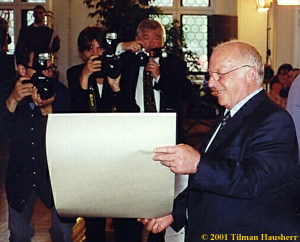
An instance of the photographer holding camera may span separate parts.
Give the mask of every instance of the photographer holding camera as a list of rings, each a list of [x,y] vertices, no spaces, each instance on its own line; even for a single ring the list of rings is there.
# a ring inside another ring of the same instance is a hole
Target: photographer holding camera
[[[88,26],[79,33],[78,40],[78,49],[84,61],[84,63],[71,67],[67,71],[68,84],[71,98],[71,108],[72,112],[113,112],[118,111],[119,94],[120,88],[119,84],[120,80],[120,62],[118,62],[119,57],[114,56],[114,51],[113,42],[116,37],[107,33],[102,27],[92,26]],[[86,230],[85,234],[88,242],[97,241],[106,241],[106,236],[105,230],[106,222],[106,218],[85,218]]]
[[[118,104],[120,85],[120,62],[118,62],[118,57],[112,56],[113,54],[110,50],[112,43],[110,43],[111,39],[108,39],[106,32],[102,27],[92,26],[88,26],[79,33],[78,40],[78,49],[84,61],[84,63],[72,67],[67,70],[67,76],[71,99],[71,110],[74,112],[111,112],[116,111]],[[110,69],[111,65],[114,67]]]
[[[52,241],[71,241],[73,223],[61,223],[54,206],[50,181],[47,163],[45,142],[47,115],[54,112],[64,112],[69,111],[69,98],[67,88],[60,82],[51,78],[55,67],[51,53],[47,52],[38,53],[30,52],[25,52],[17,64],[18,75],[12,79],[7,79],[0,84],[0,111],[9,139],[9,148],[10,154],[7,168],[5,185],[9,210],[9,219],[10,241],[30,241],[34,234],[34,230],[31,225],[32,213],[37,196],[46,206],[51,209],[52,223],[50,230]],[[44,88],[51,82],[53,93],[48,93]]]
[[[138,112],[177,112],[177,142],[184,142],[185,135],[182,123],[183,121],[183,102],[188,101],[195,102],[198,97],[193,88],[191,83],[187,78],[187,70],[185,61],[181,58],[172,54],[165,52],[163,47],[166,35],[164,26],[156,20],[147,19],[141,22],[137,28],[137,33],[134,41],[120,43],[115,53],[121,57],[123,64],[121,83],[122,94],[126,97],[126,106]],[[141,241],[141,234],[138,230],[138,226],[135,225],[135,221],[128,219],[116,219],[113,224],[124,228],[118,230],[123,232],[123,234],[116,233],[116,237],[123,238],[119,241]],[[169,227],[164,237],[164,233],[157,235],[149,234],[148,238],[148,242],[159,241],[184,241],[184,230],[177,233]],[[180,175],[176,175],[175,188],[175,196],[187,186],[187,176]],[[136,240],[132,240],[133,232],[139,237]],[[130,222],[133,229],[125,228],[130,226]]]

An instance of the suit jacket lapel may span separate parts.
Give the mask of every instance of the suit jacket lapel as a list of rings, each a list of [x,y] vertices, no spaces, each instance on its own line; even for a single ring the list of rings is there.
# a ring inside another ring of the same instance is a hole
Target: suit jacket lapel
[[[240,128],[241,125],[243,125],[243,121],[244,117],[245,117],[252,113],[255,108],[263,101],[267,98],[268,98],[265,92],[261,91],[253,97],[246,103],[242,107],[233,117],[229,119],[223,129],[218,131],[218,132],[206,153],[209,153],[214,152],[217,148],[225,142],[236,129]]]

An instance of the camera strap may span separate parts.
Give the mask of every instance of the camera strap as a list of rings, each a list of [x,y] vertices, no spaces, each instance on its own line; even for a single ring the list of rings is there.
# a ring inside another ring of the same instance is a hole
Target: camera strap
[[[93,112],[97,112],[96,98],[95,93],[95,89],[93,84],[94,83],[89,80],[88,88],[89,102],[90,111]]]

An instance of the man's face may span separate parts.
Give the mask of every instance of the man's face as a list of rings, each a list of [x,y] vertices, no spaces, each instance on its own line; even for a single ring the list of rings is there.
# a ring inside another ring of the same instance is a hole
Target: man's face
[[[87,50],[83,51],[83,55],[85,60],[88,60],[90,56],[94,55],[95,56],[102,56],[102,55],[105,50],[100,46],[98,42],[95,39],[91,42],[91,46],[89,50]]]
[[[53,58],[51,58],[51,59],[47,61],[47,69],[42,72],[45,76],[51,78],[53,76],[53,72],[54,72],[56,68],[54,64]],[[33,63],[34,54],[32,53],[30,56],[30,60],[26,69],[26,76],[30,77],[30,79],[35,72],[36,74],[36,70],[32,69]]]
[[[216,95],[218,99],[218,103],[223,106],[229,110],[231,110],[235,105],[241,101],[251,93],[250,90],[249,82],[247,81],[246,74],[250,67],[241,67],[247,65],[233,50],[229,48],[219,47],[212,55],[210,60],[209,69],[210,77],[209,82],[209,86]],[[217,82],[212,76],[212,72],[218,73],[219,79]],[[228,73],[226,72],[233,71],[229,73],[222,75],[222,73]],[[235,69],[238,70],[231,71]]]
[[[161,29],[159,28],[158,28],[154,30],[152,29],[145,29],[142,31],[141,32],[140,36],[138,36],[137,35],[136,40],[140,40],[143,42],[143,46],[146,50],[148,53],[151,49],[155,48],[159,48],[163,46],[163,34]]]
[[[43,22],[44,17],[44,13],[45,13],[43,9],[38,9],[40,8],[36,9],[35,8],[33,15],[33,16],[35,19],[35,24],[42,24]]]

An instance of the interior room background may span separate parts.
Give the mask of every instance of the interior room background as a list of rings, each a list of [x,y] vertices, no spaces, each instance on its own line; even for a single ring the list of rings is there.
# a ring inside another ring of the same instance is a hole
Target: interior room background
[[[300,10],[299,6],[277,6],[277,0],[273,0],[271,7],[268,11],[257,11],[257,7],[256,0],[153,0],[152,4],[159,5],[166,15],[163,21],[179,20],[182,26],[187,44],[187,50],[191,50],[197,54],[199,58],[198,69],[204,72],[207,67],[207,61],[212,38],[216,41],[225,34],[234,31],[239,40],[248,42],[257,48],[265,61],[272,65],[275,72],[282,63],[289,63],[296,67],[300,67],[300,49],[299,45],[300,37]],[[96,23],[97,19],[88,17],[88,15],[92,10],[88,9],[82,0],[0,0],[0,11],[7,9],[10,11],[10,28],[9,32],[13,41],[8,50],[12,53],[13,52],[20,28],[22,24],[22,20],[33,21],[30,17],[30,11],[36,4],[41,4],[54,13],[54,30],[61,40],[61,48],[56,54],[56,63],[58,67],[59,77],[62,82],[66,83],[66,75],[65,70],[71,66],[81,63],[80,57],[77,51],[77,38],[80,31],[88,25]],[[271,54],[267,57],[267,49],[269,49]],[[230,20],[225,22],[223,18]]]

